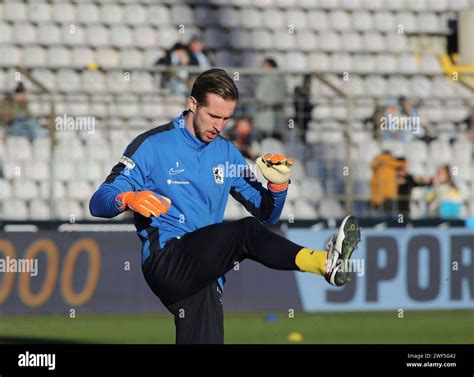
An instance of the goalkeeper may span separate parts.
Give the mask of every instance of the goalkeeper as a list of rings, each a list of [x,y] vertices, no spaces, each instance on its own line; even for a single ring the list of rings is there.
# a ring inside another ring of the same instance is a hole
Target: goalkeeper
[[[257,159],[257,165],[268,182],[266,189],[254,178],[245,160],[235,146],[219,135],[235,111],[238,99],[238,90],[231,78],[222,69],[209,69],[197,77],[187,102],[188,109],[170,123],[152,129],[136,137],[128,146],[119,162],[90,200],[90,210],[93,216],[111,218],[127,210],[134,210],[134,221],[141,244],[142,269],[145,279],[152,290],[175,317],[176,343],[224,343],[222,295],[225,274],[245,258],[251,259],[273,269],[303,271],[323,275],[330,284],[339,286],[346,283],[348,275],[344,268],[361,237],[355,217],[347,216],[324,250],[315,250],[298,245],[268,230],[263,224],[271,224],[278,221],[285,202],[293,161],[281,155],[268,154]],[[231,222],[221,223],[229,194],[240,203],[254,216]],[[232,165],[236,169],[225,169]]]

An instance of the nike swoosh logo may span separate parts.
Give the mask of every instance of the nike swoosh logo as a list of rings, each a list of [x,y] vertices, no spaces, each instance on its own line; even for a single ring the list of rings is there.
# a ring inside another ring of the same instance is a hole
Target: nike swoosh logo
[[[185,171],[185,169],[174,170],[172,167],[169,171],[170,176],[171,175],[175,175],[181,173]]]

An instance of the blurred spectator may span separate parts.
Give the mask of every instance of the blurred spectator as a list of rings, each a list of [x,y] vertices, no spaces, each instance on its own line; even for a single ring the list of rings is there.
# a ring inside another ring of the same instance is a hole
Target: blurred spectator
[[[382,141],[382,130],[381,126],[382,118],[384,117],[385,113],[385,106],[377,105],[374,112],[373,118],[368,118],[365,123],[370,123],[373,125],[372,134],[374,139],[379,143]]]
[[[185,96],[189,94],[189,74],[187,70],[183,69],[179,69],[162,75],[161,87],[170,90],[173,94]],[[166,52],[165,56],[159,59],[155,64],[158,65],[165,65],[174,67],[187,66],[190,64],[190,57],[187,48],[184,44],[178,42],[170,49]]]
[[[398,102],[393,100],[386,103],[385,112],[381,117],[377,115],[377,120],[380,119],[380,133],[376,135],[378,139],[381,136],[382,141],[390,141],[394,140],[402,142],[407,142],[413,140],[417,136],[421,136],[421,126],[420,113],[417,106],[416,108],[410,101],[404,97],[400,97]],[[374,125],[376,128],[376,124],[374,121]]]
[[[451,170],[449,165],[442,165],[437,170],[436,176],[432,179],[432,187],[427,196],[427,200],[429,205],[428,212],[431,217],[435,217],[443,219],[460,219],[461,217],[462,200],[460,192],[454,183],[452,177]]]
[[[410,117],[419,117],[420,113],[418,107],[413,105],[413,104],[410,100],[405,97],[401,96],[403,97],[399,97],[398,101],[399,107],[399,111],[400,115]]]
[[[234,127],[228,131],[228,135],[229,139],[233,142],[240,151],[244,157],[254,161],[259,155],[253,150],[251,146],[252,140],[252,131],[253,127],[251,118],[247,116],[241,116],[235,123]]]
[[[405,158],[398,158],[397,160],[406,163],[401,168],[397,169],[397,173],[398,195],[397,204],[398,212],[406,217],[409,217],[409,207],[411,199],[411,193],[414,187],[420,186],[424,186],[429,185],[431,181],[429,177],[415,177],[408,173],[407,164]]]
[[[8,136],[26,137],[31,140],[36,138],[45,136],[47,133],[39,121],[33,118],[28,108],[28,98],[24,85],[20,82],[15,89],[14,94],[6,96],[0,108],[0,118],[3,125],[7,127],[7,132]]]
[[[302,142],[306,144],[306,135],[309,123],[311,120],[311,113],[314,107],[311,101],[311,75],[305,75],[303,81],[302,85],[295,87],[294,94],[294,109],[296,118],[296,122],[300,130]]]
[[[191,38],[191,39],[188,45],[189,65],[193,66],[197,66],[201,68],[206,69],[211,68],[213,65],[212,61],[208,57],[205,52],[204,42],[203,39],[196,35]]]
[[[399,161],[388,151],[383,151],[382,153],[374,158],[371,164],[373,175],[371,181],[371,205],[374,207],[390,213],[396,210],[396,201],[398,192],[397,177],[397,170],[406,167],[406,161]]]
[[[257,101],[257,105],[255,113],[254,122],[259,137],[266,136],[270,136],[281,139],[282,137],[282,129],[284,125],[284,104],[288,94],[285,78],[279,74],[264,74],[258,83],[256,90],[255,97]],[[278,67],[275,60],[267,57],[262,63],[262,67],[264,71],[274,70]]]
[[[412,128],[403,132],[402,131],[401,140],[405,142],[409,141],[414,139],[415,134],[419,135],[421,131],[421,119],[420,112],[418,106],[413,105],[412,101],[403,96],[398,99],[400,117],[404,118],[408,118],[408,124],[411,124]]]
[[[399,113],[396,101],[387,101],[385,108],[385,112],[381,120],[381,126],[380,124],[382,141],[388,141],[397,140],[401,141],[403,131],[399,130],[400,113]]]

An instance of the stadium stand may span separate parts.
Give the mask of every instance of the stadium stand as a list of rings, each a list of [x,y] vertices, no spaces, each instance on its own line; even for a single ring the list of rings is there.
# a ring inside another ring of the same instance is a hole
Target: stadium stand
[[[23,66],[53,94],[56,116],[93,118],[94,129],[77,132],[56,132],[57,141],[54,160],[50,158],[51,145],[47,138],[4,137],[5,127],[1,129],[0,148],[3,176],[0,180],[1,218],[24,220],[71,219],[89,219],[88,202],[90,196],[120,157],[127,143],[137,134],[177,116],[183,108],[185,99],[162,89],[161,76],[152,65],[177,42],[187,43],[191,35],[200,34],[215,65],[224,67],[257,69],[265,56],[272,56],[285,75],[290,93],[298,85],[304,72],[318,71],[324,74],[328,81],[349,93],[353,100],[353,120],[351,124],[354,198],[363,204],[354,207],[357,215],[370,215],[366,202],[370,196],[371,161],[382,149],[407,158],[411,173],[433,176],[438,165],[448,163],[459,167],[460,173],[454,177],[463,195],[462,216],[474,212],[472,143],[465,135],[474,104],[474,95],[471,89],[445,75],[439,56],[445,53],[449,19],[456,18],[457,11],[474,5],[468,0],[409,1],[405,0],[269,0],[214,2],[129,2],[87,1],[68,3],[61,1],[4,1],[0,5],[0,85],[4,96],[17,86],[18,66]],[[300,219],[341,217],[344,212],[344,178],[338,173],[345,165],[344,126],[350,111],[348,103],[329,87],[314,79],[310,90],[314,106],[304,145],[296,138],[254,140],[255,151],[288,152],[298,159],[283,219],[292,215]],[[403,96],[419,103],[423,137],[428,129],[437,138],[429,144],[416,136],[407,142],[397,140],[377,142],[374,138],[372,118],[376,107]],[[51,114],[50,96],[22,75],[28,93],[29,109],[35,119],[47,119]],[[239,83],[244,105],[253,102],[255,73],[248,71]],[[425,217],[423,189],[417,188],[412,197],[412,218]],[[65,198],[64,206],[51,210],[48,204],[51,168],[54,172],[54,196]],[[225,217],[229,219],[243,217],[243,209],[230,199]],[[283,124],[296,116],[290,99],[285,105]]]

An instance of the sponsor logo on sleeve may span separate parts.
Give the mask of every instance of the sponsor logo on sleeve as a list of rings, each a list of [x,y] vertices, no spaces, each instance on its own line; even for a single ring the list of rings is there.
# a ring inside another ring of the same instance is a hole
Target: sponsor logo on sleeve
[[[135,164],[133,160],[125,156],[122,156],[120,160],[120,162],[124,164],[127,168],[132,169],[135,167]]]

